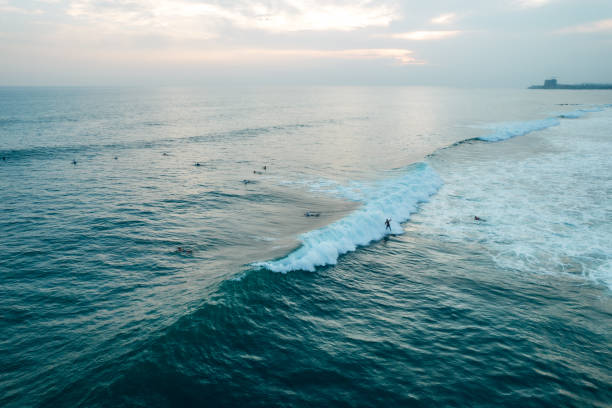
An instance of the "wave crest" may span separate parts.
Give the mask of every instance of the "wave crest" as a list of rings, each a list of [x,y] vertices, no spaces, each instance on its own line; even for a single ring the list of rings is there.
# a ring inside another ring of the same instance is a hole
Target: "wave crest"
[[[314,271],[316,267],[336,264],[339,256],[348,252],[354,251],[358,246],[364,246],[374,241],[379,240],[390,233],[399,234],[403,232],[400,223],[407,221],[412,213],[416,212],[420,203],[428,201],[429,197],[436,193],[442,185],[442,181],[432,168],[425,163],[418,163],[408,167],[405,174],[401,177],[384,181],[369,192],[363,206],[351,214],[331,224],[319,229],[308,232],[300,236],[301,245],[298,249],[281,259],[253,264],[256,267],[263,268],[276,272],[286,272],[298,270]],[[392,232],[386,231],[384,222],[386,218],[391,218]]]
[[[560,123],[559,119],[555,118],[549,118],[545,119],[520,122],[510,122],[493,125],[494,133],[478,137],[475,139],[490,142],[495,142],[509,139],[518,136],[522,136],[532,132],[542,130],[551,127],[559,125]]]
[[[568,119],[577,119],[582,117],[588,113],[598,112],[602,112],[605,108],[605,106],[597,106],[595,107],[589,108],[585,108],[572,111],[563,113],[558,115],[559,118]]]

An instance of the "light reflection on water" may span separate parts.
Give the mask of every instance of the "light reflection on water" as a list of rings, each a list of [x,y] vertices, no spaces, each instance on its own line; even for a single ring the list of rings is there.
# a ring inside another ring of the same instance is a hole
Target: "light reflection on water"
[[[273,88],[240,90],[104,88],[0,88],[0,155],[7,159],[0,162],[0,273],[2,277],[2,357],[2,402],[16,406],[34,404],[52,396],[107,364],[121,371],[132,366],[120,364],[126,354],[135,356],[176,322],[210,302],[229,302],[219,290],[225,280],[240,274],[253,262],[287,255],[297,244],[297,235],[334,222],[362,204],[346,196],[317,191],[312,185],[370,185],[427,156],[438,148],[481,135],[485,130],[472,127],[479,124],[539,119],[559,110],[557,103],[602,103],[606,94],[562,92],[547,93],[518,90],[459,90],[435,88],[345,88]],[[425,256],[440,260],[453,245],[430,244],[422,234],[407,234],[396,241],[408,240],[425,253],[405,261],[403,247],[379,245],[346,258],[361,279],[367,279],[362,270],[411,269],[411,263],[423,266]],[[354,292],[335,281],[331,297],[350,299]],[[294,299],[275,292],[283,302],[272,304],[267,320],[277,307],[290,309]],[[303,310],[303,321],[326,316]],[[524,152],[501,149],[522,159],[535,149]],[[275,285],[274,277],[265,274],[265,285]],[[283,279],[284,289],[302,292]],[[334,303],[319,286],[322,301]],[[447,169],[461,173],[461,167],[448,163]],[[362,312],[370,317],[381,311],[375,308]],[[246,281],[245,286],[260,284],[256,277]],[[243,316],[239,305],[228,313]],[[321,213],[320,217],[303,217],[309,211]],[[178,246],[190,249],[192,253],[177,253]],[[367,318],[356,327],[369,327]],[[470,261],[462,259],[461,271]],[[398,287],[401,294],[413,291]],[[350,273],[343,266],[338,273]]]

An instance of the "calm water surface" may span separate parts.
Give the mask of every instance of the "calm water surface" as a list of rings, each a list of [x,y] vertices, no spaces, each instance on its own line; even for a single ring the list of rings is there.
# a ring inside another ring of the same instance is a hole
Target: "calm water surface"
[[[612,161],[612,92],[602,91],[463,90],[436,88],[238,88],[0,88],[0,405],[8,407],[207,406],[609,406],[612,402]],[[384,218],[391,218],[392,232],[385,231]]]

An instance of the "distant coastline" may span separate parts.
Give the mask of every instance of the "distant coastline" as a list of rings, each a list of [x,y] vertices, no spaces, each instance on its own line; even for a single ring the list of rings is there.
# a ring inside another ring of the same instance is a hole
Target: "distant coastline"
[[[527,89],[559,89],[582,90],[587,90],[612,89],[612,84],[582,83],[584,84],[562,84],[558,83],[556,79],[549,79],[545,80],[543,85],[532,85]]]

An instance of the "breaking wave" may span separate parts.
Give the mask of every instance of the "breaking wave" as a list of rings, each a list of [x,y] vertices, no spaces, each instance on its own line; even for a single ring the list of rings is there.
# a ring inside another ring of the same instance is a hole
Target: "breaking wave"
[[[518,136],[522,136],[535,131],[539,131],[547,128],[559,125],[560,123],[559,119],[555,118],[548,118],[546,119],[536,120],[521,122],[512,122],[496,124],[491,126],[494,132],[486,135],[475,138],[475,140],[480,140],[490,142],[494,142],[506,140]]]
[[[583,117],[585,114],[595,112],[600,112],[604,110],[604,107],[597,106],[595,107],[589,108],[585,108],[572,111],[563,113],[558,115],[559,118],[568,119],[575,119]]]
[[[407,221],[412,213],[416,212],[419,204],[427,201],[442,185],[442,180],[427,163],[417,163],[406,168],[405,174],[401,177],[383,181],[373,188],[366,190],[364,203],[362,207],[348,216],[322,228],[300,235],[301,247],[282,259],[253,264],[255,266],[277,272],[287,272],[297,270],[314,271],[317,266],[334,265],[340,255],[353,251],[359,246],[364,246],[389,234],[401,234],[403,230],[400,223]],[[391,218],[391,231],[386,230],[384,222],[386,218]]]
[[[255,263],[253,266],[283,273],[296,270],[314,271],[317,266],[336,265],[339,256],[378,240],[389,234],[402,234],[403,230],[400,224],[408,220],[413,213],[417,211],[419,204],[425,202],[443,186],[442,178],[427,164],[423,162],[407,167],[405,175],[399,178],[384,181],[372,189],[363,188],[355,189],[345,187],[333,182],[310,184],[310,191],[334,192],[341,197],[355,201],[363,201],[363,205],[359,210],[325,227],[302,234],[299,238],[302,245],[296,250],[284,257],[276,260]],[[590,112],[600,112],[612,105],[602,105],[589,108],[585,108],[544,119],[519,122],[511,122],[492,124],[486,127],[494,132],[485,135],[460,141],[440,150],[451,148],[464,143],[478,141],[497,142],[560,125],[560,119],[578,118]],[[387,232],[384,223],[385,218],[392,218],[392,232]],[[434,157],[435,152],[427,156]]]

